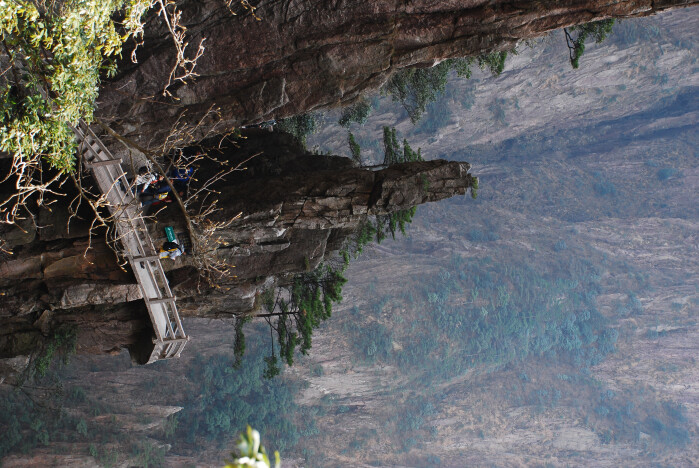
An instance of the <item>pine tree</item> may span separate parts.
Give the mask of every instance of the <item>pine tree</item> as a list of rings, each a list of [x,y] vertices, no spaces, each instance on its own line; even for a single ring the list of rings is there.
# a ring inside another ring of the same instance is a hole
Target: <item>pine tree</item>
[[[280,288],[276,291],[266,291],[262,300],[266,313],[256,315],[267,321],[272,339],[270,356],[266,360],[266,368],[265,377],[270,378],[279,373],[278,358],[291,367],[296,350],[305,355],[311,349],[313,332],[322,322],[331,316],[333,304],[342,301],[342,288],[347,280],[343,275],[349,259],[345,259],[343,266],[336,269],[329,265],[322,264],[312,271],[294,275],[291,284]]]
[[[594,38],[595,42],[599,43],[603,42],[612,31],[615,19],[607,19],[571,27],[570,29],[564,28],[567,45],[569,49],[569,59],[572,67],[576,70],[579,66],[579,60],[585,51],[585,43],[589,37]],[[574,39],[571,33],[578,33]]]
[[[354,136],[351,132],[348,132],[348,143],[353,161],[359,166],[363,165],[362,164],[361,155],[361,148]]]
[[[387,166],[400,163],[407,162],[423,161],[421,154],[421,148],[416,152],[411,148],[406,139],[403,140],[403,147],[402,151],[397,140],[396,129],[384,126],[383,129],[383,134],[384,150],[385,154],[383,164]]]

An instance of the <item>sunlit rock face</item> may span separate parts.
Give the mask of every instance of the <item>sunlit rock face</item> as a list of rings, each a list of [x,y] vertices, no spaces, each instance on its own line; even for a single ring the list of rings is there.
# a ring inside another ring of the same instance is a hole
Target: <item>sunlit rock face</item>
[[[566,0],[526,1],[432,1],[399,2],[382,0],[367,2],[332,2],[324,0],[280,2],[264,0],[259,3],[254,17],[241,8],[234,17],[221,1],[180,1],[191,53],[203,39],[204,53],[198,60],[195,77],[185,86],[178,82],[168,88],[169,96],[163,94],[174,62],[174,49],[164,30],[155,20],[149,23],[144,44],[137,51],[138,63],[122,62],[120,75],[102,88],[97,114],[123,135],[145,145],[159,146],[177,119],[180,126],[199,124],[193,136],[205,134],[213,127],[221,130],[248,123],[288,116],[351,102],[365,91],[378,88],[397,69],[416,66],[431,66],[446,58],[477,55],[482,52],[512,48],[518,41],[537,37],[559,28],[614,16],[621,17],[648,15],[669,8],[694,4],[695,0],[671,0],[660,2],[641,0],[611,2]]]

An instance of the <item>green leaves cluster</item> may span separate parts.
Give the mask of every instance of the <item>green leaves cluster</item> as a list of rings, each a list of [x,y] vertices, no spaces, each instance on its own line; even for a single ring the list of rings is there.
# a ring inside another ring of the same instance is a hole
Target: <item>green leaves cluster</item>
[[[115,70],[113,59],[120,53],[123,43],[130,37],[142,33],[141,17],[151,6],[151,0],[69,0],[62,2],[51,2],[19,0],[0,0],[0,33],[3,53],[9,61],[10,70],[0,78],[0,149],[24,161],[34,161],[41,155],[53,167],[64,172],[73,171],[75,142],[69,125],[77,123],[80,118],[91,121],[101,73],[113,74]],[[123,14],[124,19],[118,26],[113,19],[119,11]]]
[[[77,328],[70,326],[63,326],[56,330],[38,355],[34,359],[32,365],[32,371],[40,377],[45,376],[50,366],[57,354],[60,355],[63,364],[68,364],[70,356],[75,355],[77,343]]]
[[[278,121],[276,125],[277,129],[293,135],[305,148],[307,136],[313,134],[318,130],[319,124],[318,118],[313,114],[309,113],[294,116]]]
[[[516,53],[516,50],[492,52],[473,57],[450,59],[441,62],[433,67],[404,69],[395,73],[384,87],[383,92],[391,96],[393,101],[401,103],[413,123],[417,123],[426,109],[427,105],[437,100],[440,95],[444,93],[449,73],[453,71],[460,77],[470,78],[472,73],[471,67],[475,61],[482,70],[488,70],[494,76],[499,76],[504,69],[506,59],[509,53]]]
[[[349,127],[351,123],[356,123],[362,125],[366,122],[372,109],[371,103],[364,98],[360,98],[356,103],[344,109],[338,123],[344,127]]]
[[[395,239],[396,233],[399,232],[404,235],[407,224],[411,223],[417,210],[416,206],[407,209],[399,210],[386,215],[377,215],[373,223],[370,219],[367,223],[368,227],[373,234],[377,243],[381,243],[387,236],[387,233],[391,235],[392,239]]]
[[[478,66],[483,70],[489,70],[492,76],[499,76],[504,70],[505,63],[509,53],[517,54],[516,50],[508,51],[499,51],[483,54],[477,57]]]
[[[198,447],[206,441],[215,441],[218,447],[228,447],[232,435],[244,430],[247,424],[257,428],[266,439],[274,441],[275,448],[282,451],[295,445],[300,437],[300,428],[291,418],[298,408],[294,401],[294,395],[298,392],[298,388],[294,383],[282,378],[269,380],[262,378],[266,368],[262,350],[255,347],[254,351],[248,354],[243,365],[238,369],[233,368],[233,358],[224,355],[198,356],[187,370],[187,376],[190,381],[195,383],[183,404],[184,409],[179,415],[179,422],[176,431],[176,440],[181,440]]]
[[[361,148],[359,144],[356,140],[354,134],[348,131],[348,144],[350,149],[352,160],[360,167],[362,163],[361,156]]]
[[[399,71],[393,75],[384,88],[384,92],[392,97],[393,101],[400,102],[407,112],[412,122],[416,123],[424,112],[427,105],[436,100],[438,96],[444,92],[449,72],[455,70],[458,75],[470,78],[471,74],[470,66],[473,62],[473,58],[462,58],[460,59],[448,59],[432,67],[404,69]]]
[[[404,298],[390,297],[376,298],[376,302],[387,303],[401,301],[404,308],[414,311],[415,316],[407,335],[402,335],[399,328],[391,327],[393,340],[411,344],[400,350],[389,349],[387,353],[379,354],[377,360],[393,364],[406,373],[419,375],[419,381],[430,382],[432,378],[451,379],[481,364],[502,365],[521,360],[531,355],[558,355],[581,367],[588,367],[599,363],[604,356],[614,351],[618,334],[597,309],[597,296],[600,291],[600,274],[594,266],[582,259],[564,262],[548,271],[538,271],[524,263],[498,263],[488,259],[468,259],[454,257],[450,265],[432,277],[424,277],[404,293]],[[372,347],[365,339],[385,339],[377,333],[361,337],[349,336],[360,354]],[[364,323],[348,331],[360,333],[369,325]],[[465,303],[455,298],[463,298],[463,291],[470,292],[470,301]]]

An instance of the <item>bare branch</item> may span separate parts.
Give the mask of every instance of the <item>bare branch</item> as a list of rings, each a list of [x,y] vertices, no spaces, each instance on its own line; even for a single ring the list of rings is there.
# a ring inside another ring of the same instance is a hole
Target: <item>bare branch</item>
[[[176,8],[175,0],[156,0],[155,4],[159,5],[159,15],[163,20],[167,27],[173,40],[176,51],[176,62],[171,71],[168,80],[163,90],[163,95],[178,99],[167,90],[173,83],[180,82],[186,84],[187,80],[191,80],[198,76],[194,71],[197,61],[203,54],[205,49],[204,45],[205,37],[200,40],[195,53],[191,58],[187,58],[186,53],[190,43],[186,41],[186,33],[187,29],[181,22],[181,11]]]

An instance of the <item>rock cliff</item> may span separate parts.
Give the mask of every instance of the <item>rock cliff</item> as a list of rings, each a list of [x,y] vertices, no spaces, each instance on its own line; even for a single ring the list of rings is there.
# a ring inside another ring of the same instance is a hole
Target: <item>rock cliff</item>
[[[213,216],[213,220],[229,218],[240,212],[242,216],[219,233],[223,247],[216,252],[217,259],[236,266],[236,277],[222,280],[213,288],[202,282],[191,260],[185,256],[165,265],[182,315],[212,317],[250,312],[254,308],[257,295],[284,275],[313,268],[343,246],[346,237],[357,229],[367,218],[466,193],[476,180],[468,173],[469,164],[460,162],[434,161],[401,164],[378,170],[355,168],[347,158],[309,154],[287,134],[250,131],[246,139],[226,148],[222,157],[234,162],[262,152],[247,164],[247,170],[235,174],[211,188],[218,191],[218,202],[222,209]],[[98,238],[93,238],[90,250],[85,222],[68,223],[68,211],[56,211],[51,214],[40,213],[38,218],[45,221],[42,229],[5,227],[3,236],[12,252],[0,265],[0,308],[3,322],[14,326],[3,326],[0,348],[4,358],[29,351],[39,338],[62,323],[77,324],[81,332],[78,349],[87,352],[109,351],[136,342],[147,321],[139,290],[130,272],[121,269],[113,252]],[[176,207],[169,207],[151,223],[151,235],[158,246],[166,240],[162,226],[171,224],[186,241],[180,213]],[[112,336],[98,345],[93,338],[97,332]],[[94,321],[93,312],[102,311],[101,320]]]
[[[425,0],[406,2],[379,0],[370,2],[313,0],[273,1],[263,0],[258,3],[255,17],[241,9],[235,16],[218,0],[179,2],[192,50],[201,40],[206,48],[196,67],[197,77],[187,85],[175,84],[169,88],[172,98],[163,95],[174,61],[175,52],[167,33],[155,17],[149,21],[144,44],[137,50],[138,64],[123,61],[119,77],[103,85],[98,104],[98,115],[121,134],[146,146],[159,146],[176,120],[182,126],[200,124],[193,132],[194,137],[216,128],[220,130],[269,119],[286,117],[316,109],[347,104],[366,91],[376,89],[395,71],[406,67],[431,66],[447,58],[471,56],[488,51],[512,48],[520,41],[537,37],[559,28],[606,18],[650,15],[668,8],[695,4],[695,0],[637,0],[615,1],[546,0],[537,2],[504,0],[437,1]],[[213,108],[218,109],[218,116],[208,112]]]

